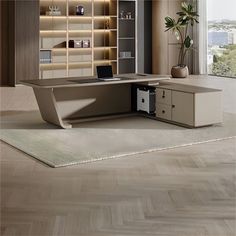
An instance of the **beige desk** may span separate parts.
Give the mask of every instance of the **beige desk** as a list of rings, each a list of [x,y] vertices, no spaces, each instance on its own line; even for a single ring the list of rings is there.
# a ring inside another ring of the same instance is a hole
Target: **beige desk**
[[[147,75],[129,74],[118,76],[122,80],[114,81],[98,81],[93,77],[87,77],[82,79],[74,78],[67,78],[44,80],[35,80],[21,81],[22,84],[32,87],[34,91],[42,117],[47,122],[54,124],[63,128],[71,128],[73,123],[86,119],[103,117],[105,116],[129,114],[133,112],[131,104],[131,85],[136,83],[137,84],[155,85],[160,81],[169,79],[170,78],[167,76]]]

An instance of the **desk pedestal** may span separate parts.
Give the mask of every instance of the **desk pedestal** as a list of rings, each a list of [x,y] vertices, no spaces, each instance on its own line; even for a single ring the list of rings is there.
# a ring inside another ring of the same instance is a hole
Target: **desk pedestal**
[[[71,123],[76,120],[77,121],[87,118],[106,116],[116,114],[126,114],[132,112],[131,107],[131,84],[121,84],[117,85],[93,86],[84,87],[44,88],[34,88],[34,92],[40,109],[41,115],[44,120],[48,122],[59,126],[63,128],[70,128],[72,127]]]

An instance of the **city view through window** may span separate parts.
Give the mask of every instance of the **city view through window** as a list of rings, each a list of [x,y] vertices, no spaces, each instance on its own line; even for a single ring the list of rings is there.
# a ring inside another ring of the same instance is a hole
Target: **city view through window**
[[[208,0],[208,47],[208,73],[210,74],[229,77],[236,77],[236,10],[236,0]]]

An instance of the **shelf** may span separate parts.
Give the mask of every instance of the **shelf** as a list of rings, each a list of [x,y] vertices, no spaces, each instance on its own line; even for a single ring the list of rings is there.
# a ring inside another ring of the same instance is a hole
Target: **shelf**
[[[69,33],[90,33],[93,31],[91,30],[68,30]]]
[[[66,30],[40,30],[40,33],[66,33]]]
[[[64,52],[65,51],[66,53],[67,48],[41,48],[40,51],[47,50],[58,52]]]
[[[104,3],[109,3],[110,0],[94,0],[94,2],[98,3],[98,2],[102,3],[106,2]]]
[[[40,30],[40,36],[47,36],[47,37],[51,36],[56,37],[54,36],[62,37],[66,37],[66,30]]]
[[[134,21],[136,19],[134,18],[128,19],[126,18],[119,18],[120,21]]]
[[[94,29],[94,33],[101,33],[108,32],[117,31],[117,29]]]
[[[54,3],[62,3],[66,1],[67,0],[53,0]],[[39,0],[43,3],[48,3],[52,2],[52,0]],[[73,0],[68,0],[71,1]],[[87,0],[84,0],[85,1]],[[82,1],[83,1],[83,0],[82,0]]]
[[[84,51],[90,51],[92,50],[91,46],[90,48],[42,48],[41,47],[40,51],[47,50],[54,52],[66,52],[67,50],[68,49],[69,52]]]
[[[85,38],[85,37],[88,38],[86,37],[91,38],[92,36],[92,30],[70,30],[68,31],[69,37],[77,37],[82,38],[80,37]]]
[[[92,61],[88,61],[86,62],[80,62],[70,63],[68,64],[69,68],[70,69],[85,68],[90,68],[91,67],[92,69]]]
[[[83,62],[70,62],[67,64],[72,65],[81,65],[92,64],[92,61],[85,61]]]
[[[94,47],[94,50],[106,50],[113,49],[117,49],[117,47],[113,46],[106,46],[102,47],[103,46],[99,47]]]
[[[47,63],[43,64],[41,62],[40,66],[40,70],[46,70],[61,69],[66,69],[67,64],[65,63],[49,63],[45,64]]]
[[[126,60],[135,59],[135,57],[128,57],[124,58],[119,58],[119,60]]]
[[[134,40],[136,38],[132,37],[120,37],[119,40]]]
[[[92,3],[92,0],[79,0],[79,2],[81,2]],[[73,3],[74,2],[78,3],[78,0],[69,0],[69,4],[71,1]],[[103,1],[105,0],[100,0]],[[96,0],[96,1],[97,1],[98,0]]]
[[[92,16],[83,16],[71,15],[67,17],[69,18],[68,19],[72,21],[92,21]]]
[[[107,63],[117,62],[117,60],[114,60],[104,59],[102,60],[94,60],[94,64]]]
[[[40,15],[40,20],[65,20],[68,18],[65,16],[52,16],[44,15]]]
[[[51,57],[52,58],[56,57],[57,59],[60,58],[66,58],[61,61],[57,61],[59,64],[59,62],[63,62],[66,61],[67,49],[65,48],[46,48],[48,49],[42,48],[44,49],[40,49],[40,52],[42,52],[46,50],[46,51],[50,51]]]
[[[90,48],[68,48],[68,50],[72,52],[77,51],[91,51],[92,50],[91,46]]]
[[[101,16],[103,15],[99,16],[94,16],[94,20],[103,20],[113,18],[118,16],[116,15],[107,15]]]

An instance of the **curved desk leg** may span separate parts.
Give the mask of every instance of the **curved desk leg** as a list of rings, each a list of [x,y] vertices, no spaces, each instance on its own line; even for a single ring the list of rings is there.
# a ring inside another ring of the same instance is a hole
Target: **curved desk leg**
[[[61,127],[65,129],[68,128],[72,128],[72,125],[63,121],[60,116],[60,115],[58,111],[57,105],[55,97],[53,93],[53,89],[51,88],[44,88],[42,89],[38,88],[34,88],[34,92],[40,111],[42,117],[46,122],[54,124]]]

